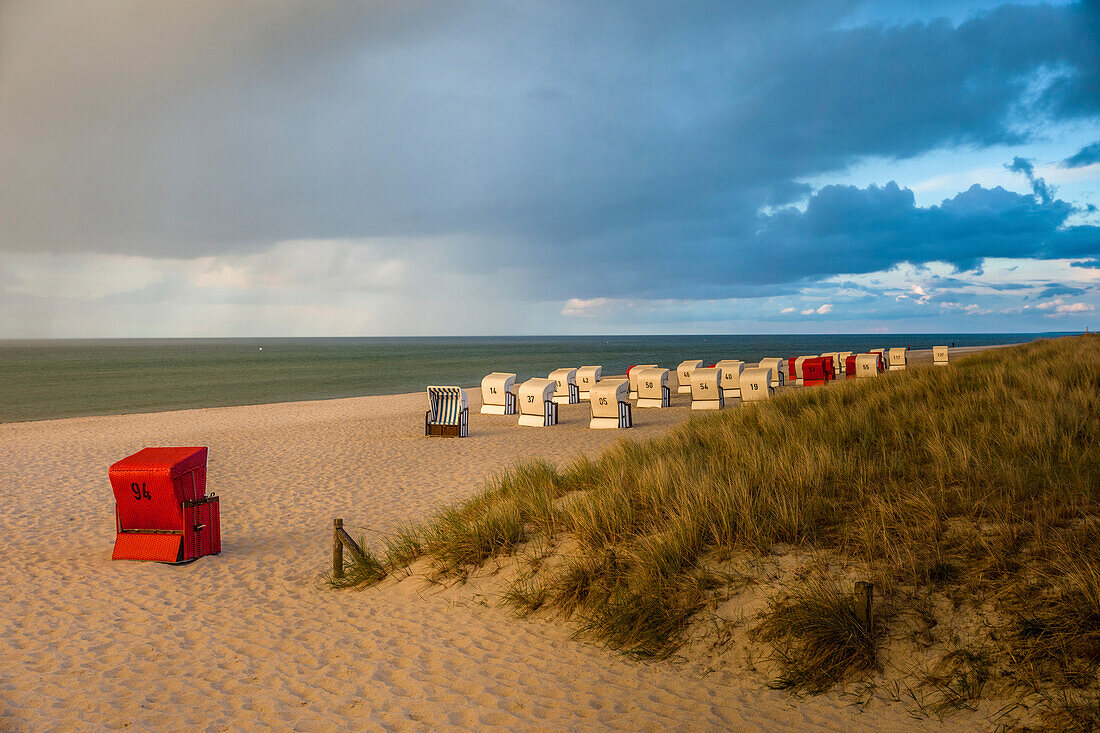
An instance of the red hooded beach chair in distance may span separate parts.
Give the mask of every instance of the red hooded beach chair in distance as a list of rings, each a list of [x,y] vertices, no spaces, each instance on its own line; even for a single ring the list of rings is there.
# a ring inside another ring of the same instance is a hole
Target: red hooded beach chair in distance
[[[153,447],[144,449],[113,464],[108,471],[116,502],[116,519],[117,533],[112,559],[147,560],[171,563],[185,563],[207,554],[219,554],[221,550],[219,497],[205,494],[208,449],[204,447]]]
[[[827,358],[818,356],[805,359],[802,363],[803,386],[816,386],[825,384],[827,380],[825,362]]]
[[[856,358],[857,354],[851,354],[845,358],[845,374],[846,378],[854,378],[856,375]]]

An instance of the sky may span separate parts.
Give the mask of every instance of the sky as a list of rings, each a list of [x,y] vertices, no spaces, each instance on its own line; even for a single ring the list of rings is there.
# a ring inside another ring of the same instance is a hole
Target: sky
[[[144,0],[0,0],[0,338],[735,333],[987,332],[1075,331],[1100,325],[1100,0],[1078,3],[823,1],[770,3],[630,0],[384,0],[194,0],[154,4]]]

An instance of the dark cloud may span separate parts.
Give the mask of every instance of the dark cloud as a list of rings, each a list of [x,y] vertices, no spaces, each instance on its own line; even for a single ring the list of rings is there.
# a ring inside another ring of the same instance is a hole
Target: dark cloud
[[[1100,140],[1082,148],[1075,154],[1067,158],[1063,161],[1063,165],[1069,168],[1082,167],[1096,163],[1100,163]]]
[[[1052,298],[1062,296],[1071,296],[1082,295],[1088,292],[1087,289],[1068,286],[1061,284],[1052,284],[1041,291],[1037,296],[1040,299]]]
[[[1053,186],[1048,185],[1043,178],[1035,176],[1033,163],[1028,159],[1018,156],[1016,156],[1011,164],[1006,164],[1005,167],[1009,171],[1023,174],[1026,178],[1031,186],[1034,193],[1042,203],[1049,204],[1052,200],[1056,190]]]
[[[600,297],[703,298],[786,294],[823,277],[935,260],[974,269],[984,257],[1093,257],[1100,253],[1096,226],[1067,226],[1072,211],[1021,157],[1009,167],[1029,177],[1035,197],[975,186],[934,207],[917,207],[912,192],[899,186],[827,186],[815,193],[801,180],[839,170],[868,155],[899,159],[954,146],[1025,144],[1051,123],[1100,115],[1097,5],[1005,6],[953,21],[849,24],[860,3],[583,2],[459,4],[437,0],[378,2],[275,0],[260,6],[206,0],[150,6],[143,0],[121,0],[109,7],[24,0],[0,6],[0,250],[130,253],[170,258],[261,250],[280,240],[358,238],[450,268],[506,274],[532,298]]]

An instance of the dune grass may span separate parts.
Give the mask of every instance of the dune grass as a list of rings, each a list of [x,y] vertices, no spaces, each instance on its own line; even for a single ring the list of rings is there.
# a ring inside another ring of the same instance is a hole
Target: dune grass
[[[420,527],[404,527],[377,560],[388,575],[423,557],[443,576],[456,577],[538,541],[558,548],[556,559],[514,580],[504,599],[520,613],[540,612],[571,620],[582,633],[630,655],[664,659],[682,647],[695,616],[727,591],[731,581],[715,569],[735,554],[767,555],[777,543],[835,555],[860,568],[902,612],[906,603],[939,592],[960,605],[995,605],[995,652],[1012,660],[1015,680],[1035,691],[1072,690],[1061,712],[1095,720],[1100,634],[1100,337],[1086,336],[1045,341],[973,355],[944,368],[921,368],[817,388],[787,390],[770,401],[693,417],[664,436],[642,442],[623,440],[596,459],[581,458],[561,468],[530,461],[494,479],[473,499],[444,509]],[[781,685],[815,692],[876,670],[878,637],[855,633],[846,596],[823,578],[774,600],[760,621],[759,636],[775,645]],[[960,694],[983,694],[971,671]],[[367,585],[381,577],[374,571],[359,574]]]

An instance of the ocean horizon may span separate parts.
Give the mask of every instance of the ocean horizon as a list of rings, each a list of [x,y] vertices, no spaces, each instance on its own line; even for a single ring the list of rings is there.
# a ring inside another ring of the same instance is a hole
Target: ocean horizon
[[[515,372],[521,381],[566,366],[601,365],[605,374],[622,374],[634,363],[655,363],[671,368],[689,358],[711,363],[725,358],[749,361],[839,350],[864,351],[871,348],[899,346],[922,349],[945,343],[959,347],[1017,343],[1066,335],[1072,332],[1038,333],[837,334],[635,336],[362,337],[0,340],[0,422],[7,422],[391,394],[420,391],[430,384],[477,385],[491,371]]]

